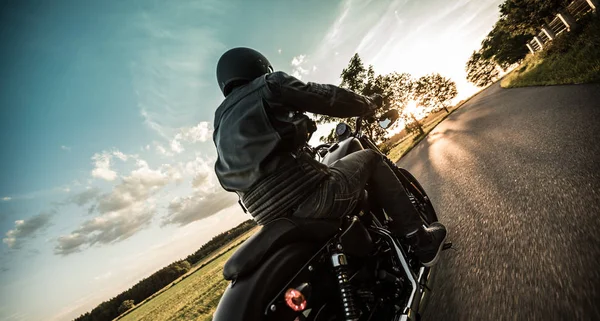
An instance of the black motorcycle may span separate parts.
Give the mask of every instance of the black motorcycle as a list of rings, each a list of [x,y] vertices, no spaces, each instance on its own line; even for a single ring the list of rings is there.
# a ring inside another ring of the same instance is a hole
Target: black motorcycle
[[[410,248],[394,237],[386,227],[390,220],[383,210],[370,202],[366,190],[354,211],[349,215],[338,220],[279,218],[265,225],[236,251],[224,266],[224,277],[231,282],[222,297],[213,317],[214,321],[261,320],[285,321],[384,320],[419,320],[423,309],[425,300],[431,290],[432,269],[421,265],[414,256]],[[328,165],[353,152],[368,148],[382,153],[373,141],[360,131],[364,120],[357,118],[354,132],[347,124],[341,123],[335,128],[339,142],[332,145],[324,144],[313,148],[306,146],[306,150],[323,163]],[[420,214],[425,226],[437,221],[437,215],[425,191],[416,179],[406,170],[398,167],[386,158],[389,164],[405,188],[413,204]],[[398,118],[397,112],[383,122],[385,129]],[[451,247],[450,243],[445,243],[444,249]]]

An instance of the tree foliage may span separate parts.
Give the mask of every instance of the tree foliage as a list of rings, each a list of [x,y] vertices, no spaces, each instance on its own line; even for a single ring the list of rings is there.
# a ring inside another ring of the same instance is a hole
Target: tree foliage
[[[417,133],[419,135],[423,135],[424,133],[423,125],[422,124],[416,117],[413,113],[409,113],[407,114],[403,114],[403,119],[405,122],[405,128],[407,133],[413,134]]]
[[[483,59],[489,60],[494,62],[498,65],[505,69],[512,65],[521,62],[528,52],[528,48],[524,45],[533,37],[531,35],[523,34],[514,35],[507,31],[503,26],[503,20],[501,20],[495,24],[492,30],[481,43],[481,55]]]
[[[510,33],[515,36],[522,35],[534,35],[538,33],[540,28],[543,24],[549,23],[560,10],[568,5],[573,0],[507,0],[499,6],[500,10],[500,28]]]
[[[344,68],[340,76],[342,81],[340,87],[351,90],[362,95],[369,96],[376,94],[383,96],[384,100],[384,106],[373,115],[373,119],[378,119],[386,112],[391,109],[395,109],[401,111],[410,95],[411,79],[410,75],[405,73],[393,73],[386,75],[376,75],[373,66],[365,67],[359,55],[355,54],[350,60],[348,66]],[[387,130],[380,127],[377,121],[363,123],[363,130],[366,134],[371,136],[375,141],[384,141]],[[351,125],[353,124],[352,118],[345,119],[327,116],[328,115],[316,115],[317,123],[336,122],[345,122]],[[333,130],[326,136],[321,137],[321,140],[331,143],[337,140]]]
[[[367,76],[374,77],[374,70],[370,65],[368,73],[358,53],[356,53],[351,59],[347,67],[342,70],[341,77],[342,81],[340,87],[345,88],[351,90],[355,92],[362,92],[366,82]]]
[[[480,87],[486,86],[492,83],[497,79],[498,79],[499,73],[494,62],[488,59],[483,58],[481,51],[474,51],[466,65],[467,76],[467,80],[476,85]]]
[[[455,82],[448,78],[444,77],[437,73],[433,73],[422,77],[415,81],[414,88],[414,93],[415,101],[417,101],[420,106],[434,110],[444,109],[449,113],[448,107],[452,99],[456,97],[458,93]]]
[[[355,54],[350,60],[348,66],[342,70],[340,87],[345,88],[366,96],[377,94],[382,95],[384,102],[383,107],[372,116],[373,121],[363,123],[363,132],[381,145],[386,141],[385,134],[392,128],[382,129],[376,120],[383,119],[388,111],[397,112],[403,119],[409,132],[423,132],[422,125],[416,119],[415,115],[403,115],[403,111],[411,100],[418,101],[420,106],[431,109],[447,108],[451,100],[456,97],[457,93],[456,85],[453,81],[438,74],[433,74],[422,77],[418,80],[413,79],[410,74],[394,72],[384,75],[376,75],[373,66],[365,67],[359,55]],[[345,119],[332,117],[325,115],[316,115],[317,123],[343,122],[353,125],[352,118]],[[322,141],[332,143],[338,140],[333,129],[328,135],[320,137]]]
[[[500,6],[500,17],[490,32],[481,43],[481,49],[472,55],[467,64],[468,80],[479,86],[484,86],[492,82],[498,75],[495,64],[504,69],[521,62],[528,52],[526,44],[533,36],[540,32],[542,26],[551,22],[559,11],[567,6],[571,0],[506,0]]]
[[[126,300],[122,302],[118,309],[118,313],[121,314],[122,314],[135,306],[134,304],[134,300]]]

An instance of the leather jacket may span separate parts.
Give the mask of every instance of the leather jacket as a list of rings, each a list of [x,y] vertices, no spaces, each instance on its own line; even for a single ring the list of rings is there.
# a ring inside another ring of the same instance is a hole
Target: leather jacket
[[[227,96],[216,111],[215,116],[213,139],[217,149],[218,157],[215,166],[216,174],[222,187],[226,190],[238,193],[253,216],[261,223],[257,216],[272,218],[282,215],[305,198],[326,176],[328,171],[327,167],[310,158],[299,155],[298,150],[306,143],[305,112],[341,117],[361,116],[370,113],[376,106],[367,98],[336,86],[311,83],[305,83],[283,72],[274,72],[260,77],[247,84],[237,88]],[[283,197],[282,190],[287,194],[286,201],[277,201]],[[266,210],[262,204],[269,203]]]

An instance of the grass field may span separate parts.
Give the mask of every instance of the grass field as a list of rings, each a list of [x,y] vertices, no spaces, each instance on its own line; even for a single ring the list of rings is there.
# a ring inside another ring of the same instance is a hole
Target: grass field
[[[200,269],[190,275],[151,300],[147,302],[120,319],[124,321],[143,320],[153,321],[172,320],[211,320],[215,309],[223,292],[229,283],[222,278],[222,270],[224,265],[227,260],[233,253],[237,247],[230,250]]]
[[[521,65],[505,77],[501,82],[501,86],[505,88],[542,85],[572,84],[594,82],[600,82],[600,17],[589,16],[585,26],[578,30],[561,34],[542,51],[534,55],[529,54]]]
[[[201,261],[189,272],[149,298],[116,319],[122,321],[145,320],[211,320],[215,309],[223,292],[229,283],[223,279],[222,272],[225,262],[246,239],[256,232],[259,228],[254,228],[224,246],[209,257]]]

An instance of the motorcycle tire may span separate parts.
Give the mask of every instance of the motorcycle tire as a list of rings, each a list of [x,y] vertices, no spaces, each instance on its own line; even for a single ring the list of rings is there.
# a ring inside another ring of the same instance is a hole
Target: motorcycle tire
[[[392,163],[392,168],[398,178],[402,183],[406,191],[414,197],[411,199],[415,201],[413,203],[419,212],[424,222],[428,225],[438,221],[438,218],[435,210],[427,194],[422,186],[416,178],[407,170],[397,166],[390,161],[389,163]]]

